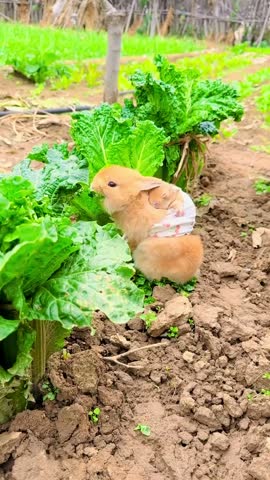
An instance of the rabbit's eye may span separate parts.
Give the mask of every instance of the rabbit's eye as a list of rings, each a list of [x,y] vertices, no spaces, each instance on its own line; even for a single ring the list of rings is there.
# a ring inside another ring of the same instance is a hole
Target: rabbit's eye
[[[112,187],[116,187],[117,185],[115,182],[111,181],[109,181],[108,184],[108,186]]]

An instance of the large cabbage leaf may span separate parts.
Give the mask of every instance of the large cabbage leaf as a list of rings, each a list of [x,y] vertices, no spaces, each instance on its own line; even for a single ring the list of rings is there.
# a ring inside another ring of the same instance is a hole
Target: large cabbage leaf
[[[237,121],[241,120],[243,113],[243,107],[238,101],[238,93],[234,87],[219,80],[200,81],[197,72],[193,69],[178,69],[164,58],[159,55],[154,59],[161,79],[154,78],[152,74],[138,71],[130,77],[135,88],[136,114],[140,119],[150,119],[157,125],[164,128],[166,134],[174,138],[189,133],[198,133],[202,122],[212,122],[215,127],[214,134],[219,127],[220,122],[227,118],[231,118]],[[134,117],[134,108],[127,101],[126,107]]]
[[[119,108],[105,104],[90,112],[77,113],[73,114],[73,119],[71,133],[76,145],[76,153],[87,160],[89,165],[90,181],[103,166],[112,164],[116,164],[134,168],[138,170],[145,175],[153,175],[164,161],[164,153],[163,146],[167,139],[162,129],[158,128],[151,120],[142,121],[138,120],[132,123],[131,118],[120,116]]]
[[[3,290],[7,295],[11,302],[18,293],[18,289],[22,289],[26,296],[31,294],[34,290],[48,279],[74,251],[79,247],[73,243],[72,235],[74,231],[66,218],[58,219],[46,217],[40,221],[26,223],[16,227],[13,233],[5,237],[5,244],[16,242],[15,246],[8,251],[0,260],[0,291]]]
[[[35,319],[52,320],[60,322],[64,328],[70,329],[75,325],[81,326],[90,325],[94,311],[100,310],[106,314],[110,320],[116,323],[125,323],[143,309],[143,292],[137,288],[130,278],[136,273],[131,263],[131,256],[126,242],[115,232],[98,226],[96,223],[78,222],[77,227],[82,240],[80,250],[69,258],[64,264],[61,269],[39,288],[31,300],[31,314]]]

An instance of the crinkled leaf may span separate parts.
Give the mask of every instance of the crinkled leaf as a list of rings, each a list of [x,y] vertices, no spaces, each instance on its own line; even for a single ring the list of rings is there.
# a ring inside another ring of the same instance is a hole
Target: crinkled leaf
[[[89,325],[94,311],[99,309],[106,314],[110,320],[116,323],[124,323],[143,309],[143,294],[130,279],[134,272],[133,268],[128,268],[127,263],[131,261],[131,256],[126,243],[120,236],[112,234],[93,223],[88,241],[85,241],[87,225],[80,221],[79,228],[84,236],[84,242],[78,252],[68,259],[60,270],[37,291],[33,298],[31,305],[33,317],[38,319],[55,320],[60,321],[64,328],[71,328],[75,325],[82,326]]]
[[[8,298],[12,302],[13,290],[15,295],[19,284],[26,295],[30,294],[39,286],[44,283],[78,247],[74,245],[71,236],[73,231],[65,218],[57,220],[46,218],[39,223],[23,224],[17,227],[13,233],[8,238],[10,242],[18,241],[18,244],[3,256],[0,260],[0,290],[8,285]]]
[[[16,331],[19,325],[19,321],[17,320],[10,320],[6,319],[1,316],[0,317],[0,341],[1,341],[15,331]]]
[[[0,425],[5,423],[11,419],[17,413],[24,410],[26,407],[30,391],[30,386],[29,375],[26,375],[26,378],[18,378],[16,377],[12,378],[8,381],[4,381],[7,377],[6,372],[0,367]]]
[[[240,120],[243,114],[243,106],[237,101],[238,95],[236,90],[233,86],[226,84],[220,80],[216,80],[198,81],[198,72],[192,69],[179,70],[165,59],[160,56],[156,56],[156,63],[160,76],[160,80],[154,78],[151,74],[138,71],[131,78],[132,83],[135,87],[135,95],[137,106],[136,116],[141,119],[149,119],[154,121],[156,125],[164,128],[166,134],[174,138],[181,135],[198,130],[199,126],[202,122],[213,122],[214,126],[218,128],[222,120],[230,117],[237,121]],[[133,112],[130,104],[127,112]]]
[[[30,367],[32,360],[31,350],[35,339],[35,332],[29,329],[29,330],[23,327],[20,327],[17,332],[17,355],[15,363],[9,368],[6,370],[13,376],[24,376],[27,369]]]
[[[27,180],[17,176],[6,176],[0,180],[0,248],[3,252],[6,251],[7,247],[4,242],[6,235],[13,231],[16,226],[22,223],[29,221],[29,218],[36,218],[34,207],[35,207],[34,188],[32,184]]]
[[[146,176],[152,176],[164,162],[164,144],[170,139],[165,136],[163,129],[158,129],[152,121],[144,121],[138,122],[132,133],[130,140],[131,149],[130,162],[130,166]]]
[[[29,395],[30,383],[30,367],[32,360],[31,352],[36,334],[28,328],[21,325],[16,332],[12,334],[12,346],[15,351],[15,359],[13,365],[6,369],[0,366],[0,424],[6,422],[16,413],[22,410],[26,407],[27,399]],[[10,342],[10,337],[6,337],[0,344],[3,353],[5,353],[4,347],[6,342]],[[5,359],[7,363],[9,359],[2,353],[1,356],[1,364]],[[11,350],[8,347],[6,350]]]
[[[90,179],[104,166],[112,164],[117,164],[132,168],[138,169],[143,175],[153,175],[158,169],[163,162],[164,156],[163,146],[167,139],[162,129],[158,128],[154,123],[148,120],[138,120],[132,125],[131,119],[124,115],[119,118],[119,111],[114,107],[105,104],[89,113],[74,114],[74,119],[72,127],[72,135],[76,143],[76,150],[89,161]]]
[[[116,117],[114,108],[106,104],[104,104],[90,112],[86,112],[73,114],[73,119],[71,133],[76,145],[76,150],[82,156],[88,160],[90,171],[90,178],[93,178],[96,173],[103,167],[110,164],[117,163],[113,151],[113,146],[125,138],[130,134],[130,125],[128,120],[121,121]]]
[[[98,272],[89,272],[82,272],[72,273],[48,281],[45,285],[38,290],[33,299],[32,307],[37,313],[37,318],[50,320],[52,318],[62,323],[63,327],[69,329],[76,325],[81,327],[90,325],[94,311],[99,310],[106,314],[110,320],[116,323],[125,323],[143,309],[143,293],[130,281],[117,274],[100,271]]]

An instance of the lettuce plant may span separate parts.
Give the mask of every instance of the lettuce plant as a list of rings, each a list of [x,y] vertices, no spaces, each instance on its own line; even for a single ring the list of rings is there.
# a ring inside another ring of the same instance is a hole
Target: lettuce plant
[[[104,104],[90,112],[78,113],[73,115],[71,134],[75,142],[77,155],[88,162],[91,177],[104,165],[115,163],[138,169],[142,174],[160,176],[165,180],[176,183],[187,189],[202,170],[205,161],[206,143],[208,139],[218,133],[221,122],[229,117],[239,122],[243,114],[243,107],[238,101],[238,93],[234,87],[219,80],[200,80],[198,72],[193,69],[178,69],[158,54],[155,60],[157,75],[138,71],[131,76],[131,82],[135,89],[134,100],[126,100],[124,106],[116,105],[111,106]]]
[[[9,175],[0,179],[0,363],[0,423],[7,421],[11,416],[25,407],[30,394],[31,384],[39,381],[45,372],[46,361],[51,354],[63,346],[64,340],[74,326],[90,326],[93,314],[97,310],[104,312],[110,320],[116,323],[124,323],[143,309],[143,293],[131,280],[135,272],[128,247],[113,225],[99,226],[96,222],[82,221],[73,224],[66,215],[60,214],[49,201],[53,197],[46,191],[41,199],[41,192],[29,180],[15,175]],[[45,186],[41,171],[33,172],[23,166],[25,173],[38,176],[36,181],[40,188]],[[49,180],[47,187],[51,185]]]

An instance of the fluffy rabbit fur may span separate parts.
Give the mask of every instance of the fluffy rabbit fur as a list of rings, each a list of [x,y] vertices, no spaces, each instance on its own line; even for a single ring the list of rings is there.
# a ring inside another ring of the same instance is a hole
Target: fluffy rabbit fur
[[[144,177],[136,171],[128,168],[115,165],[111,165],[100,170],[94,178],[91,186],[92,190],[104,196],[104,207],[118,226],[122,230],[126,237],[133,254],[135,265],[149,280],[159,280],[163,277],[178,283],[184,283],[191,279],[197,272],[202,262],[203,256],[203,249],[200,237],[195,235],[186,235],[178,237],[158,238],[148,237],[153,225],[161,221],[167,214],[167,210],[162,208],[154,208],[149,201],[148,193],[162,186],[163,182],[159,179],[152,177]]]
[[[170,209],[181,210],[183,203],[183,197],[180,188],[178,188],[173,185],[169,184],[163,181],[159,187],[149,191],[149,201],[152,206],[157,209]]]

